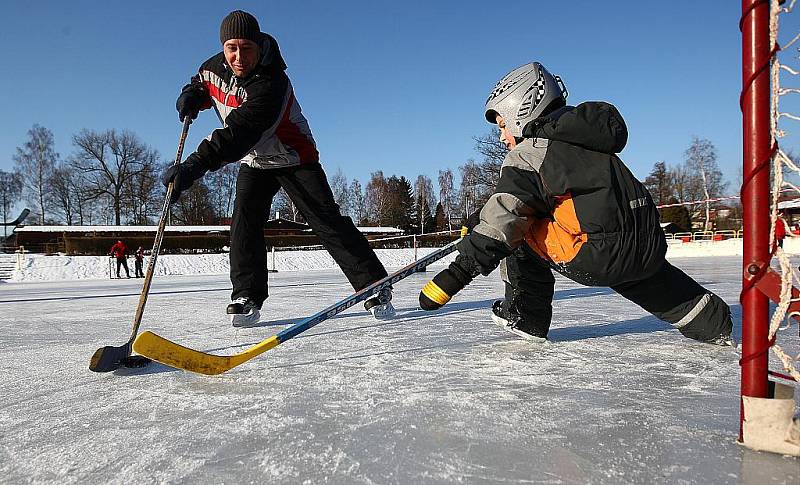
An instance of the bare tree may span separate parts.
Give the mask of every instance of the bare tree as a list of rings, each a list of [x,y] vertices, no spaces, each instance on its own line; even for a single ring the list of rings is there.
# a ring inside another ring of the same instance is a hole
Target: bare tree
[[[20,198],[22,190],[22,181],[17,173],[7,172],[0,170],[0,206],[2,209],[2,214],[3,222],[10,222],[10,218],[9,213],[14,205]],[[7,237],[7,226],[4,225],[4,238]]]
[[[221,218],[231,218],[233,209],[233,203],[235,195],[236,181],[240,164],[236,163],[232,163],[226,165],[215,171],[209,173],[204,177],[209,190],[209,195],[216,214]]]
[[[485,193],[484,186],[481,182],[480,168],[474,160],[468,160],[465,164],[459,167],[461,174],[460,199],[463,211],[461,215],[462,219],[466,219],[475,211],[479,209],[485,201]]]
[[[376,225],[380,225],[385,216],[386,209],[389,203],[389,187],[386,179],[382,171],[372,172],[372,174],[365,191],[366,207],[367,217],[370,222]]]
[[[356,224],[361,225],[364,221],[367,215],[366,200],[361,184],[357,179],[353,179],[349,187],[349,191],[351,199],[351,215]]]
[[[54,171],[58,156],[54,148],[54,138],[52,132],[36,123],[28,132],[28,139],[22,146],[17,148],[14,157],[16,171],[22,180],[23,192],[32,206],[37,210],[40,224],[45,225],[47,212],[51,195],[48,184]]]
[[[64,222],[68,225],[73,225],[77,210],[79,193],[75,188],[74,178],[72,169],[65,164],[61,163],[55,169],[49,180],[49,184],[54,205],[60,213]]]
[[[171,206],[173,220],[181,224],[188,225],[210,225],[216,223],[216,215],[208,194],[209,190],[203,180],[199,180],[194,182],[190,189],[182,193],[178,201]]]
[[[508,151],[504,143],[500,141],[496,131],[492,131],[479,137],[474,137],[475,145],[475,150],[482,156],[482,160],[479,166],[480,170],[476,174],[478,183],[487,187],[493,190],[499,180],[502,164]]]
[[[124,197],[127,186],[132,183],[133,179],[156,166],[158,153],[140,140],[134,133],[127,131],[118,132],[111,130],[99,133],[91,130],[83,130],[72,138],[76,150],[70,161],[73,168],[78,172],[85,183],[88,196],[92,199],[108,198],[113,212],[115,224],[120,225],[124,206]]]
[[[349,214],[351,207],[351,197],[349,191],[348,180],[340,167],[330,179],[330,186],[332,190],[335,202],[339,205],[341,214]]]
[[[282,218],[290,219],[295,222],[305,222],[297,207],[282,187],[273,199],[272,208],[273,213],[278,212]]]
[[[89,195],[86,186],[86,182],[82,177],[78,177],[73,173],[71,179],[71,187],[74,192],[72,199],[74,210],[74,220],[79,225],[90,225],[94,223],[105,219],[109,219],[107,215],[110,211],[107,207],[107,201],[94,199]]]
[[[717,164],[717,156],[716,149],[712,143],[706,139],[701,139],[694,135],[690,146],[684,153],[687,169],[692,173],[699,177],[700,185],[705,202],[705,217],[704,230],[711,230],[710,211],[710,207],[711,203],[709,199],[721,196],[727,184],[723,182],[723,176]]]
[[[440,170],[438,174],[439,192],[439,199],[447,222],[448,230],[452,230],[452,221],[454,209],[457,205],[456,201],[457,197],[455,193],[454,182],[454,176],[452,170],[448,168],[444,171]]]
[[[144,159],[140,170],[132,175],[129,180],[123,187],[122,199],[123,203],[123,208],[129,222],[141,225],[145,225],[154,221],[162,207],[164,191],[158,175],[159,170],[156,159]]]
[[[415,210],[418,227],[420,228],[420,233],[424,234],[426,223],[430,224],[433,217],[432,213],[435,209],[437,203],[431,179],[424,175],[419,175],[414,186]]]

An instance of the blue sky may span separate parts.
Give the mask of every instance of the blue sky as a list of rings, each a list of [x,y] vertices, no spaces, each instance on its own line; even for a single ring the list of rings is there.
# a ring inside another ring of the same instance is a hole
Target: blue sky
[[[194,1],[190,2],[28,1],[6,1],[0,39],[8,50],[0,85],[6,115],[0,119],[0,170],[11,170],[15,148],[24,142],[27,130],[36,122],[54,131],[57,151],[64,157],[72,152],[71,137],[81,129],[130,129],[168,159],[174,156],[180,126],[174,106],[176,95],[202,61],[219,51],[218,25],[226,13],[238,7],[258,16],[262,29],[278,38],[300,103],[310,123],[328,174],[341,167],[346,175],[366,181],[372,171],[415,177],[422,172],[435,180],[438,169],[455,168],[475,154],[472,138],[491,129],[483,117],[483,102],[496,81],[512,68],[535,59],[566,80],[572,105],[585,100],[604,100],[616,104],[628,123],[630,138],[622,157],[638,177],[644,178],[656,161],[679,164],[693,134],[710,139],[718,148],[720,165],[728,179],[735,183],[741,158],[741,117],[738,106],[741,75],[740,2],[728,1],[495,2],[461,1]],[[191,127],[188,150],[219,125],[209,110]],[[784,20],[783,33],[800,31],[800,12]],[[798,138],[790,137],[782,143],[790,149]]]

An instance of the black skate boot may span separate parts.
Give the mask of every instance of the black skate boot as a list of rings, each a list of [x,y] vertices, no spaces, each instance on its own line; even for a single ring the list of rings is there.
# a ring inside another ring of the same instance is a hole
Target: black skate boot
[[[528,341],[540,343],[547,341],[546,332],[539,331],[529,324],[516,312],[512,309],[508,309],[505,300],[496,300],[492,306],[492,321],[499,326],[510,332],[511,332]]]
[[[392,287],[384,287],[376,294],[365,301],[364,304],[365,309],[371,313],[378,320],[387,320],[393,318],[396,313],[394,308],[391,302],[392,298]]]
[[[243,297],[242,298],[238,298],[228,305],[226,312],[230,317],[232,326],[237,327],[245,327],[258,323],[260,316],[260,306],[262,306],[249,298]]]

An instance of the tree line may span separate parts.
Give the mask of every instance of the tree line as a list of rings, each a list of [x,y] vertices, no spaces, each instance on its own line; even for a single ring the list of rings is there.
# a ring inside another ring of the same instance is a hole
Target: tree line
[[[50,129],[35,124],[27,133],[27,140],[17,148],[13,158],[15,166],[12,172],[0,171],[0,199],[4,221],[10,218],[9,212],[16,202],[24,200],[31,210],[30,219],[39,224],[94,225],[125,224],[142,225],[155,223],[160,215],[165,193],[159,176],[172,160],[162,160],[159,153],[140,139],[136,134],[127,130],[82,130],[71,138],[72,152],[64,157],[55,151],[54,137]],[[212,224],[231,214],[235,190],[236,168],[229,166],[211,174],[198,184],[172,208],[172,222],[180,224]]]
[[[15,165],[13,172],[0,171],[0,199],[4,221],[14,217],[8,212],[19,200],[24,200],[32,211],[30,219],[39,224],[91,225],[124,224],[143,225],[157,223],[165,193],[159,176],[173,160],[162,160],[158,152],[130,131],[113,129],[104,131],[82,130],[71,138],[72,152],[64,157],[55,152],[53,133],[45,127],[34,125],[13,157]],[[359,226],[395,226],[410,233],[425,233],[456,229],[466,217],[482,206],[494,191],[507,150],[493,131],[474,139],[477,159],[469,159],[454,170],[447,168],[439,171],[435,181],[426,175],[419,175],[414,179],[374,171],[364,186],[357,178],[349,179],[341,169],[328,176],[335,201]],[[720,197],[728,188],[717,162],[716,147],[709,141],[695,136],[684,154],[684,162],[673,167],[658,161],[644,181],[657,205],[686,203]],[[232,214],[238,164],[229,164],[197,181],[171,209],[171,224],[206,225],[224,223]],[[682,230],[691,230],[693,220],[702,222],[702,227],[711,228],[713,203],[688,204],[661,209],[662,222],[673,222]],[[302,216],[282,189],[274,199],[269,213],[302,223]]]
[[[695,228],[704,230],[739,229],[741,225],[741,206],[739,200],[725,205],[730,208],[725,217],[718,215],[712,218],[712,209],[721,206],[709,200],[724,196],[728,185],[723,179],[723,174],[718,165],[718,155],[715,147],[711,141],[695,136],[684,153],[684,163],[670,167],[663,161],[657,162],[644,181],[656,205],[670,205],[659,210],[662,223],[672,222],[680,232],[690,231]]]

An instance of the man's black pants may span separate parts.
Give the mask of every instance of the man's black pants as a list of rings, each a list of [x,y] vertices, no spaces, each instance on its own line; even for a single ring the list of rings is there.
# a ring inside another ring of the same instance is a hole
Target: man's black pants
[[[261,304],[268,296],[266,260],[267,254],[263,230],[273,198],[282,187],[325,247],[342,270],[355,290],[359,290],[386,276],[386,271],[364,237],[355,226],[350,218],[341,214],[321,165],[313,164],[273,169],[256,169],[246,165],[241,165],[237,180],[233,217],[231,226],[230,275],[233,286],[232,299],[248,297]]]
[[[128,265],[127,264],[127,258],[123,257],[121,258],[116,258],[116,272],[117,278],[120,278],[120,271],[121,267],[124,267],[127,277],[130,278]]]

